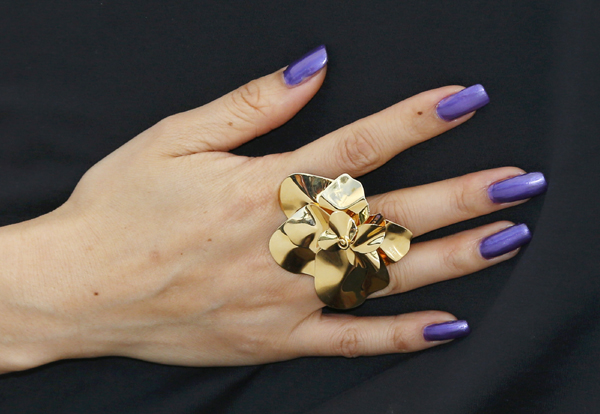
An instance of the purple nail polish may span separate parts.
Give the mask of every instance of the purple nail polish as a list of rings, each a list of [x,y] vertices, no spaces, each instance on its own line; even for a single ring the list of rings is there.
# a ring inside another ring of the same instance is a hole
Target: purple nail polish
[[[328,58],[325,46],[321,45],[307,53],[299,59],[289,65],[284,71],[283,75],[285,83],[289,86],[295,86],[297,85],[323,68],[327,64]]]
[[[466,320],[457,320],[456,321],[452,321],[426,326],[423,331],[423,336],[426,341],[439,341],[459,338],[467,336],[471,330]]]
[[[488,197],[495,203],[503,203],[516,201],[525,199],[542,194],[547,190],[547,183],[544,176],[541,172],[534,172],[514,177],[492,184],[488,189]]]
[[[486,259],[497,257],[512,251],[521,246],[528,243],[532,239],[532,235],[526,224],[518,224],[507,228],[486,238],[481,241],[479,248],[481,255]]]
[[[441,100],[438,104],[436,110],[439,117],[446,121],[451,121],[480,108],[489,103],[489,98],[483,86],[479,84],[476,84]]]

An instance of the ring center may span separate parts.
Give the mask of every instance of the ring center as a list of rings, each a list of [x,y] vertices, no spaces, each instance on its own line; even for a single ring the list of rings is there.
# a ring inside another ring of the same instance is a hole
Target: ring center
[[[340,238],[338,242],[339,246],[343,249],[347,249],[349,245],[349,243],[347,239],[345,238]]]

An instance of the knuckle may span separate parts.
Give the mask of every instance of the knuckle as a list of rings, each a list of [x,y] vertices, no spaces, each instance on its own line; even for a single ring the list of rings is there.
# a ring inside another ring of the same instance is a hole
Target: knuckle
[[[335,354],[341,355],[347,358],[354,358],[360,355],[361,342],[360,335],[357,329],[353,327],[347,326],[342,328],[336,336],[334,340],[333,346],[333,350]]]
[[[280,216],[281,208],[279,202],[279,197],[273,197],[274,193],[278,195],[281,182],[278,174],[264,174],[267,169],[274,171],[278,168],[274,167],[278,161],[278,153],[256,158],[248,158],[243,161],[243,172],[236,173],[228,184],[228,190],[237,197],[237,203],[225,203],[222,207],[223,214],[229,221],[236,220],[250,221],[259,226],[263,225],[270,227],[274,224],[281,225]]]
[[[461,185],[453,194],[452,202],[451,204],[454,210],[458,212],[462,216],[471,216],[474,211],[473,204],[469,193],[465,185]]]
[[[463,248],[462,240],[453,240],[448,247],[443,250],[441,254],[442,256],[441,261],[444,268],[448,270],[453,275],[460,275],[469,273],[470,266],[470,262]]]
[[[413,222],[415,220],[409,221],[408,218],[414,215],[410,214],[411,209],[410,205],[406,202],[407,200],[400,201],[393,193],[386,193],[378,196],[379,198],[376,202],[377,209],[384,217],[397,223],[404,223]]]
[[[395,321],[395,322],[390,325],[388,337],[392,348],[395,352],[405,353],[410,351],[410,341],[407,334],[406,330]]]
[[[261,225],[266,216],[264,213],[270,212],[271,210],[268,205],[267,207],[264,200],[269,200],[273,193],[267,194],[264,187],[259,186],[252,190],[241,188],[237,192],[238,203],[227,205],[223,210],[226,212],[227,219],[231,221],[236,220],[246,221],[250,220],[255,225]]]
[[[361,171],[380,164],[382,157],[376,143],[378,142],[375,132],[373,127],[359,123],[348,127],[348,133],[343,142],[341,160],[343,164],[342,169],[349,168],[355,171]]]
[[[476,194],[478,190],[474,181],[474,176],[473,178],[466,176],[459,180],[457,187],[453,193],[452,202],[452,206],[462,217],[470,217],[477,214],[479,210],[477,200]]]
[[[256,334],[247,334],[242,338],[240,338],[236,345],[236,351],[241,354],[247,356],[253,357],[260,354],[266,350],[270,343],[264,335]]]
[[[254,119],[257,117],[266,117],[267,113],[266,109],[270,105],[264,94],[258,80],[254,80],[237,89],[232,92],[229,101],[230,105],[229,110],[235,117],[249,123],[254,123]]]
[[[161,136],[172,137],[176,137],[182,134],[185,127],[185,122],[181,118],[180,114],[175,114],[167,117],[161,120],[153,127],[156,132]]]

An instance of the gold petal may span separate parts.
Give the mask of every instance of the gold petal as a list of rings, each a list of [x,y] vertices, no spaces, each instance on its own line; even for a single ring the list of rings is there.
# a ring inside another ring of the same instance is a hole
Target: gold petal
[[[361,265],[362,262],[359,261],[357,257],[357,254],[351,249],[347,249],[345,250],[347,258],[347,259],[351,265],[357,266]]]
[[[351,248],[356,252],[365,254],[377,250],[383,242],[385,235],[385,227],[380,226],[373,224],[363,224],[358,227],[357,233]]]
[[[343,250],[333,251],[328,251],[322,250],[317,253],[315,261],[315,288],[318,296],[324,303],[331,307],[339,309],[349,309],[357,306],[363,303],[366,297],[362,287],[367,274],[367,269],[364,267],[355,267],[348,260],[347,256]]]
[[[355,213],[357,213],[356,220],[358,225],[365,223],[369,218],[370,212],[368,204],[366,200],[365,199],[363,204],[363,202],[358,203],[351,207],[351,211],[356,212],[353,210],[360,210]]]
[[[282,231],[287,235],[292,243],[299,247],[310,248],[315,254],[318,250],[317,243],[318,236],[322,234],[328,226],[328,215],[316,205],[306,205],[300,209],[287,220],[281,227]]]
[[[318,240],[317,247],[323,250],[339,250],[339,244],[338,246],[339,237],[331,229],[327,229],[326,231],[322,233]]]
[[[334,211],[329,218],[329,228],[341,239],[347,239],[352,240],[356,233],[357,229],[356,225],[350,216],[344,212],[340,211]]]
[[[324,208],[331,211],[338,210],[342,211],[349,210],[356,214],[358,214],[365,209],[369,205],[366,201],[363,187],[359,181],[355,180],[347,174],[342,174],[335,180],[324,190],[317,196],[317,202]]]
[[[292,174],[283,181],[280,187],[280,191],[279,195],[281,208],[288,218],[292,216],[297,210],[308,204],[316,202],[319,194],[331,184],[333,180],[326,178],[308,174]]]
[[[307,248],[297,246],[292,243],[287,235],[282,230],[282,225],[272,236],[269,243],[269,247],[272,255],[276,262],[284,269],[293,273],[302,273],[314,276],[315,253]]]
[[[389,284],[389,274],[385,265],[377,252],[375,251],[362,256],[363,258],[368,259],[368,263],[366,264],[367,270],[367,274],[363,286],[363,290],[367,296],[388,286]]]
[[[380,258],[379,254],[376,252],[371,252],[369,253],[360,255],[360,257],[364,265],[365,266],[370,265],[376,269],[378,269],[383,265],[384,265]]]
[[[385,237],[380,247],[380,251],[384,253],[383,261],[390,262],[396,262],[402,258],[409,250],[412,237],[412,233],[407,229],[402,226],[386,220],[385,230],[386,229]]]

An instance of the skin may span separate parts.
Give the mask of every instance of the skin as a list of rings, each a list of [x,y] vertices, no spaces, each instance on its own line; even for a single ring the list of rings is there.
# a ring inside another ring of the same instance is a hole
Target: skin
[[[334,178],[345,172],[356,178],[378,167],[398,153],[467,121],[473,113],[448,123],[435,116],[435,105],[443,98],[461,90],[462,86],[449,86],[424,92],[332,133],[296,151],[257,158],[234,156],[228,151],[285,123],[310,100],[323,82],[325,69],[293,89],[284,84],[281,70],[250,83],[205,106],[163,119],[99,162],[84,175],[66,204],[39,218],[0,229],[0,372],[23,370],[61,359],[118,355],[168,364],[203,366],[220,366],[264,363],[310,355],[341,355],[346,357],[417,351],[444,343],[424,341],[422,333],[424,326],[456,319],[452,314],[436,310],[387,317],[355,317],[348,315],[324,315],[310,276],[292,274],[279,267],[271,257],[267,244],[273,231],[286,219],[276,200],[282,178],[299,171]],[[411,229],[416,236],[444,226],[518,204],[493,204],[485,193],[489,184],[524,172],[518,168],[508,167],[479,172],[419,187],[403,189],[369,198],[371,210]],[[511,258],[517,251],[488,261],[479,256],[479,240],[508,226],[510,222],[498,222],[436,240],[415,244],[404,260],[389,266],[391,285],[372,297],[399,293],[436,282],[468,274]]]

